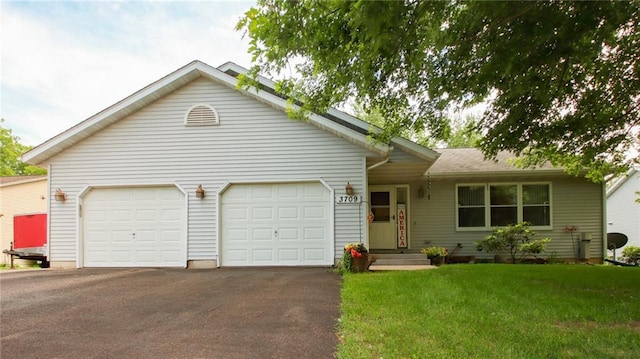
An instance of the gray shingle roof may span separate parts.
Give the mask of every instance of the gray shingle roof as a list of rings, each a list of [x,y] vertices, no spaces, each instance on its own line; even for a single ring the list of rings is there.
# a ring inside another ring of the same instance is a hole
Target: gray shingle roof
[[[518,168],[513,165],[512,160],[516,158],[513,154],[505,151],[499,153],[496,160],[486,160],[480,150],[473,148],[455,148],[451,149],[445,148],[443,149],[436,149],[441,155],[432,166],[429,171],[429,175],[445,175],[481,173],[489,174],[518,173],[524,173],[543,170],[544,172],[553,171],[562,172],[561,168],[555,168],[550,165],[545,165],[535,170]]]

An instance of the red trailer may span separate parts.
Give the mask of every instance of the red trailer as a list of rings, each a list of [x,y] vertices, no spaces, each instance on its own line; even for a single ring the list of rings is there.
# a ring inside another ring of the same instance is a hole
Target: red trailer
[[[46,268],[50,265],[47,256],[47,213],[37,213],[33,214],[15,215],[13,223],[14,237],[10,250],[4,250],[3,252],[11,255],[11,267],[13,267],[13,258],[16,257],[21,259],[25,259],[41,261],[41,267]]]

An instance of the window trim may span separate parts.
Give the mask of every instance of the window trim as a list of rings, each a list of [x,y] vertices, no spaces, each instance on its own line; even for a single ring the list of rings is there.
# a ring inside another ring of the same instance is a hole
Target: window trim
[[[490,190],[491,186],[500,186],[517,185],[517,222],[523,222],[523,208],[525,207],[523,201],[523,185],[547,185],[549,192],[549,225],[539,226],[532,225],[530,228],[536,230],[553,230],[553,191],[552,182],[546,181],[535,181],[533,182],[499,182],[477,183],[455,183],[455,221],[456,231],[462,232],[467,231],[486,231],[491,230],[496,227],[491,226],[491,209]],[[485,226],[481,227],[459,227],[459,212],[458,187],[471,187],[473,186],[477,187],[479,186],[484,187],[485,195],[484,194]]]

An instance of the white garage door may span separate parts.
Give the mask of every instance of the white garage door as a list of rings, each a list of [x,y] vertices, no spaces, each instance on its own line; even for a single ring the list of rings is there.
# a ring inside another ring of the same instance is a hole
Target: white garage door
[[[330,227],[330,191],[318,182],[307,183],[263,184],[238,184],[230,186],[222,195],[221,204],[221,222],[222,228],[221,251],[221,266],[230,266],[333,265],[333,259],[331,253],[332,243]]]
[[[185,206],[183,193],[175,187],[153,187],[149,188],[100,188],[91,190],[84,198],[82,213],[83,223],[84,267],[169,267],[175,266],[184,267],[186,263],[186,251]]]

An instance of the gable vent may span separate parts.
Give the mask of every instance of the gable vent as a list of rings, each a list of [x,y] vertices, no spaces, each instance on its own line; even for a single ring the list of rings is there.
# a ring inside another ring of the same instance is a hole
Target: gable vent
[[[196,126],[219,125],[219,119],[217,111],[212,106],[205,104],[199,104],[190,108],[186,115],[185,120],[185,125],[190,126]]]

